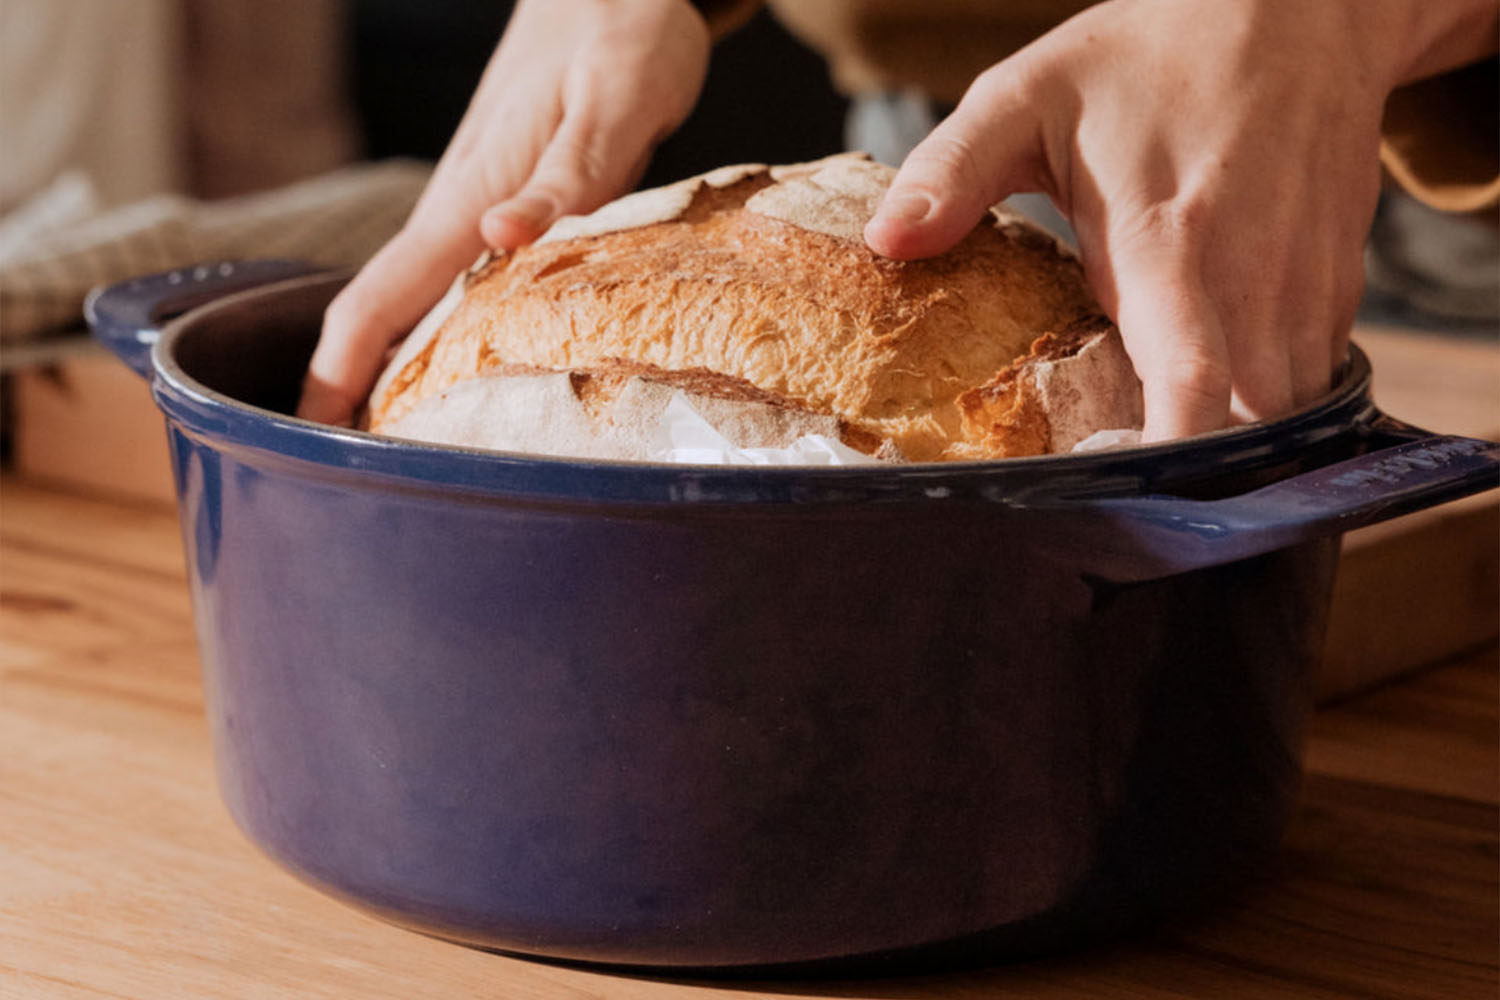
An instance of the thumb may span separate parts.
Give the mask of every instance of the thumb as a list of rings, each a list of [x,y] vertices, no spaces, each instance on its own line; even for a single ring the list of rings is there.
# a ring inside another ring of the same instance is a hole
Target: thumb
[[[606,203],[630,187],[648,163],[656,138],[629,115],[576,113],[565,118],[538,161],[530,177],[514,195],[488,208],[480,219],[480,234],[490,247],[512,249],[537,240],[561,215],[588,212]]]
[[[977,79],[953,113],[936,127],[907,157],[863,234],[873,252],[895,259],[913,259],[938,255],[960,242],[992,206],[1014,192],[1032,188],[1042,156],[1039,124],[1002,63]]]

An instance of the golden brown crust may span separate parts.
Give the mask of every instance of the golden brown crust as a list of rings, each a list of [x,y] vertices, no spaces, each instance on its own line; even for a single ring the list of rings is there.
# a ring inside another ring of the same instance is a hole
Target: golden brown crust
[[[608,402],[632,376],[683,390],[691,394],[730,400],[802,409],[807,408],[787,398],[761,389],[745,380],[700,367],[670,370],[653,365],[616,358],[607,358],[592,366],[568,369],[567,373],[579,398],[587,403],[595,401]],[[485,375],[510,376],[549,374],[557,370],[529,364],[498,364],[485,369]]]
[[[1060,361],[1076,356],[1088,340],[1106,328],[1109,322],[1102,317],[1083,317],[1061,334],[1049,332],[1033,341],[1027,354],[1004,368],[989,381],[962,394],[957,400],[962,416],[964,444],[980,455],[1026,455],[1043,454],[1050,450],[1051,421],[1032,375],[1039,361]]]
[[[754,168],[725,186],[699,185],[676,218],[615,231],[544,242],[493,258],[472,275],[462,300],[433,339],[392,373],[371,403],[374,429],[394,423],[420,401],[460,381],[519,365],[557,371],[632,363],[667,371],[702,370],[731,377],[793,405],[839,417],[852,438],[872,450],[887,440],[911,461],[1034,454],[1050,450],[1044,426],[1029,409],[1016,410],[1014,427],[1006,426],[999,388],[990,384],[1044,332],[1071,330],[1097,312],[1080,267],[1046,235],[1009,219],[980,225],[953,250],[935,259],[901,262],[875,256],[860,240],[836,237],[742,207],[749,198],[779,182],[768,168]],[[864,176],[857,191],[832,173],[778,168],[804,187],[793,193],[807,203],[806,185],[828,175],[828,197],[845,215],[826,228],[836,232],[872,209]],[[842,173],[887,169],[833,158]],[[959,402],[980,387],[990,388],[990,403]]]

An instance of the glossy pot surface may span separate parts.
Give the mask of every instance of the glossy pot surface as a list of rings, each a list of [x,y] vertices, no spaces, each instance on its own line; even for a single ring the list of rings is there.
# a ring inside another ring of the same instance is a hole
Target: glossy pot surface
[[[1162,447],[965,465],[827,469],[704,468],[569,461],[428,446],[313,425],[287,416],[337,277],[298,277],[223,298],[156,329],[182,301],[290,273],[264,261],[153,277],[99,293],[89,307],[98,335],[150,378],[171,439],[221,785],[234,816],[254,841],[302,878],[389,919],[460,942],[546,957],[637,966],[716,969],[873,960],[991,959],[1070,944],[1152,919],[1242,875],[1274,845],[1296,795],[1301,732],[1341,531],[1495,485],[1500,451],[1492,443],[1430,435],[1389,420],[1372,407],[1362,354],[1328,398],[1287,419]]]

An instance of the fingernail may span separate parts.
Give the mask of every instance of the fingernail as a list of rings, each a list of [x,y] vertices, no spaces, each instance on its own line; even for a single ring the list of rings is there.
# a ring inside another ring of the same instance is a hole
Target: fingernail
[[[931,199],[924,195],[911,192],[902,192],[886,199],[882,204],[878,213],[881,218],[905,224],[917,224],[924,220],[931,212],[933,205]]]

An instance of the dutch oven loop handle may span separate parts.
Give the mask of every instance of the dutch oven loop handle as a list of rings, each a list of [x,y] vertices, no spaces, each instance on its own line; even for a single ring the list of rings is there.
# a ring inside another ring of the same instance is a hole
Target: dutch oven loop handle
[[[83,311],[96,339],[139,375],[150,377],[151,353],[163,326],[178,315],[232,293],[258,286],[313,273],[319,269],[303,261],[266,259],[244,261],[226,260],[158,273],[95,289],[88,297]]]
[[[1125,537],[1144,543],[1117,549],[1105,563],[1102,578],[1120,582],[1142,581],[1264,554],[1292,545],[1342,533],[1500,486],[1500,443],[1464,437],[1428,433],[1382,414],[1373,421],[1369,429],[1395,443],[1350,459],[1299,474],[1243,494],[1212,500],[1196,500],[1160,494],[1079,499]]]

